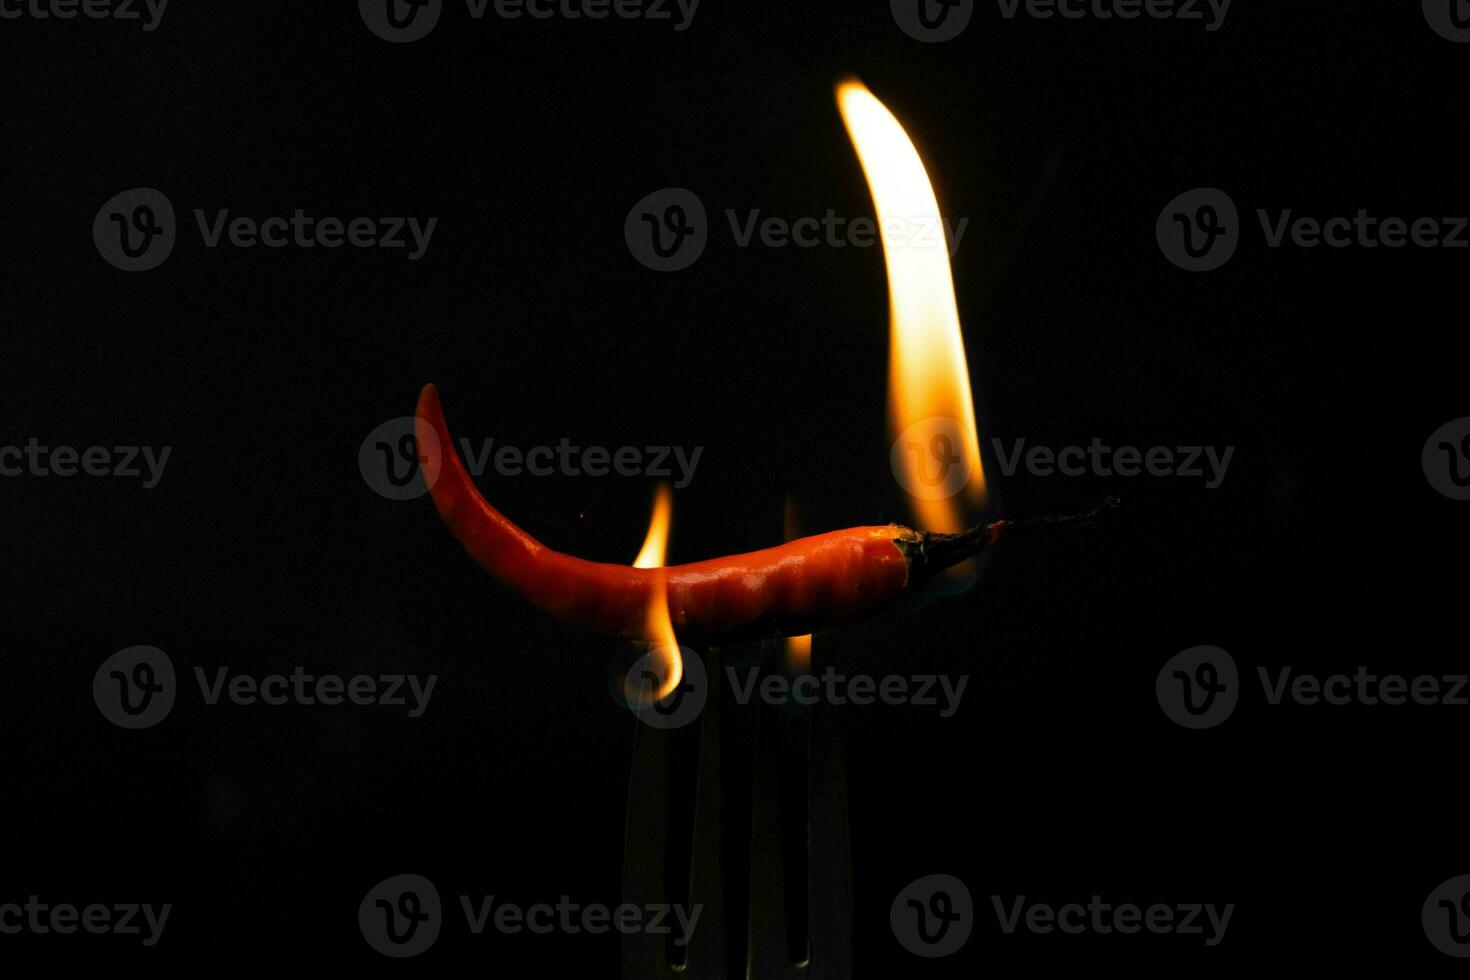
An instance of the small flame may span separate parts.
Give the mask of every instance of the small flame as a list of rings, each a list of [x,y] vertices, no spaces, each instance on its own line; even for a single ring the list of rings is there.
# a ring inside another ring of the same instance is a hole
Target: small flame
[[[811,634],[789,636],[786,640],[785,645],[786,662],[789,672],[793,675],[808,673],[810,669],[813,638]]]
[[[803,674],[809,671],[811,662],[812,638],[810,634],[789,636],[785,642],[785,650],[787,669],[792,675]],[[784,520],[784,539],[789,542],[801,536],[801,515],[793,497],[788,496],[785,501]]]
[[[667,546],[671,524],[672,502],[670,488],[665,484],[661,484],[656,491],[653,510],[645,540],[632,566],[638,568],[658,568],[665,566]]]
[[[889,110],[860,82],[850,81],[837,86],[838,104],[874,199],[881,233],[889,287],[891,320],[888,413],[896,473],[911,496],[920,528],[954,533],[968,525],[966,507],[983,508],[986,490],[973,402],[942,217],[923,162],[905,130]]]
[[[648,672],[658,679],[657,689],[650,692],[646,683],[636,700],[648,703],[664,700],[678,688],[683,678],[683,661],[671,619],[665,575],[660,575],[647,612],[647,633],[654,638],[648,656]],[[671,524],[672,498],[669,486],[661,484],[656,492],[653,511],[645,541],[633,564],[636,568],[664,568],[666,561],[667,546]]]

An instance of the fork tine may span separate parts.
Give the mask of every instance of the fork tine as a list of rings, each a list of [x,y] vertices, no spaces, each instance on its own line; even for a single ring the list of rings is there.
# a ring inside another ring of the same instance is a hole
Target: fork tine
[[[689,895],[669,897],[668,880],[669,853],[668,824],[671,743],[679,731],[654,728],[639,720],[635,724],[624,849],[623,902],[644,907],[682,902],[690,911],[699,906],[700,915],[680,966],[670,963],[667,937],[640,931],[622,936],[624,975],[631,980],[665,980],[676,975],[684,980],[727,980],[727,951],[721,832],[721,775],[723,738],[716,655],[706,657],[708,694],[701,722]]]
[[[758,702],[756,706],[756,725],[750,832],[749,908],[746,975],[749,980],[781,980],[798,975],[791,953],[790,909],[788,902],[788,865],[791,854],[782,847],[788,835],[783,833],[781,761],[801,758],[790,750],[805,741],[805,717],[794,718],[779,707]],[[769,647],[762,658],[762,674],[778,669]]]
[[[668,761],[670,732],[653,728],[636,720],[625,830],[622,901],[642,907],[667,903],[666,875],[667,845],[663,832],[668,805]],[[660,938],[641,932],[623,935],[622,952],[625,976],[638,980],[654,980],[669,974],[664,947]]]
[[[751,790],[748,889],[744,975],[749,980],[850,980],[852,967],[851,860],[845,778],[837,708],[819,700],[810,711],[795,713],[759,701],[754,707],[754,753]],[[624,973],[631,980],[729,980],[732,924],[728,921],[722,777],[725,728],[717,662],[713,653],[707,657],[708,695],[700,728],[688,904],[702,909],[682,964],[671,963],[665,937],[640,933],[623,936]],[[623,901],[643,905],[684,901],[681,895],[669,896],[670,843],[668,829],[671,745],[679,733],[639,723],[635,731],[625,842]],[[779,669],[779,657],[768,647],[762,659],[761,673]],[[806,933],[804,949],[793,949],[793,926]]]
[[[849,980],[852,974],[851,864],[845,779],[837,709],[819,698],[810,710],[795,714],[765,706],[759,712],[751,838],[750,923],[747,980]],[[805,951],[792,951],[792,896],[799,863],[805,863],[804,900],[801,909],[806,936]],[[782,821],[781,814],[805,804],[797,850],[783,849],[792,820]],[[782,804],[782,762],[799,768],[800,784],[788,781]]]
[[[707,657],[708,698],[701,723],[692,856],[690,868],[690,915],[697,906],[702,912],[687,948],[686,966],[681,975],[686,980],[728,980],[728,952],[723,849],[723,728],[718,655],[712,652]]]
[[[819,699],[812,709],[808,777],[807,845],[808,849],[808,926],[810,957],[807,967],[808,980],[848,980],[852,974],[852,873],[847,796],[839,714],[836,706]],[[813,670],[818,652],[813,650]]]

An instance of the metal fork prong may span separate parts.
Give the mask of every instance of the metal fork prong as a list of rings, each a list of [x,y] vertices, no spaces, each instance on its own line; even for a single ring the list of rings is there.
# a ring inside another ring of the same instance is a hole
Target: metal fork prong
[[[808,860],[808,929],[810,958],[806,976],[812,980],[848,980],[852,975],[852,872],[848,801],[838,708],[819,698],[811,712],[807,786],[808,790],[807,835]]]
[[[728,980],[728,928],[725,897],[726,891],[723,827],[724,818],[723,729],[718,654],[711,652],[706,656],[708,697],[701,723],[698,769],[696,779],[693,844],[690,868],[689,915],[697,908],[701,914],[687,948],[686,966],[680,975],[686,980]]]
[[[638,720],[635,727],[625,831],[622,891],[622,902],[644,908],[667,904],[667,843],[664,833],[668,808],[668,764],[670,732],[653,728]],[[623,936],[622,951],[625,976],[639,980],[652,980],[669,975],[667,958],[662,938],[637,931]]]
[[[701,909],[681,966],[670,963],[666,935],[639,931],[623,935],[623,974],[631,980],[664,980],[673,976],[688,980],[727,980],[727,950],[721,829],[722,721],[715,658],[711,653],[705,657],[708,695],[699,730],[700,742],[692,841],[669,841],[668,828],[671,741],[681,732],[655,728],[639,720],[635,728],[625,834],[622,901],[641,907],[685,903],[687,915]],[[692,846],[689,895],[669,896],[668,871],[670,848]]]
[[[791,954],[787,856],[782,818],[781,767],[783,759],[801,758],[805,753],[806,717],[793,717],[778,706],[757,702],[750,833],[749,906],[746,977],[750,980],[781,980],[802,975]],[[776,670],[771,655],[763,658],[763,670]]]
[[[852,881],[847,799],[838,710],[819,697],[807,712],[795,715],[767,706],[759,713],[751,838],[750,920],[747,980],[850,980],[852,973]],[[779,799],[782,758],[804,762],[805,819],[802,844],[805,851],[805,956],[793,956],[790,933],[793,871],[788,864]]]

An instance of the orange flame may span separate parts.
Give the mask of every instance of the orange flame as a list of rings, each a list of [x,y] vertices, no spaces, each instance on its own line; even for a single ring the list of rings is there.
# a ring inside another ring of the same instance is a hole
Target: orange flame
[[[848,133],[856,149],[877,210],[889,286],[891,320],[888,413],[895,473],[911,497],[918,525],[925,530],[955,532],[968,525],[966,509],[984,507],[986,487],[966,357],[959,320],[942,215],[923,162],[905,130],[891,112],[858,81],[839,84],[836,96]]]
[[[649,692],[645,686],[635,700],[647,703],[659,701],[667,697],[677,689],[683,678],[683,662],[670,615],[666,581],[661,575],[647,612],[648,635],[656,638],[651,645],[648,656],[648,669],[660,680],[656,690]],[[672,498],[668,485],[660,485],[655,496],[654,506],[645,540],[633,564],[636,568],[663,568],[666,563],[667,546],[671,524]]]
[[[812,638],[810,634],[789,636],[785,642],[786,665],[792,675],[805,673],[809,670],[811,662]],[[795,500],[788,495],[785,503],[784,520],[784,540],[790,541],[801,536],[801,519]]]

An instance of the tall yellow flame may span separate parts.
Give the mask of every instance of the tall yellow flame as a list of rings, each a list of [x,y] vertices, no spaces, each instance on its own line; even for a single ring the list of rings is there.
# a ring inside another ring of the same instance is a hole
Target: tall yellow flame
[[[966,507],[983,507],[986,489],[968,370],[944,231],[944,220],[922,160],[905,130],[891,112],[861,83],[852,81],[838,85],[837,100],[847,130],[857,152],[877,210],[889,286],[891,323],[888,407],[890,434],[896,440],[895,465],[902,456],[902,481],[910,493],[919,525],[926,530],[958,532],[968,524]]]
[[[661,575],[648,609],[648,635],[655,638],[649,650],[648,665],[660,680],[657,689],[646,696],[650,702],[662,700],[678,688],[683,676],[683,661],[672,624],[665,579]],[[653,510],[644,543],[633,563],[636,568],[663,568],[666,563],[667,547],[671,525],[672,499],[670,488],[662,483],[656,492]]]

